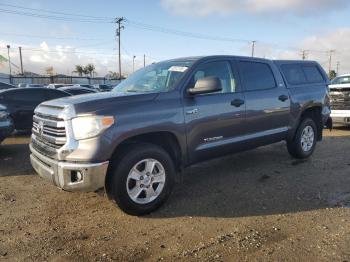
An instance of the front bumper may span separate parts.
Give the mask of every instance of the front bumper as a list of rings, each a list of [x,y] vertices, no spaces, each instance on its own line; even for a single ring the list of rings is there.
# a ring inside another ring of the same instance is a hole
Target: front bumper
[[[108,161],[100,163],[72,163],[54,160],[43,155],[38,152],[30,145],[31,154],[30,157],[31,163],[36,172],[43,178],[60,188],[67,191],[79,191],[88,192],[95,191],[105,186],[105,179],[109,163]]]
[[[350,125],[350,110],[332,110],[331,112],[331,116],[333,123],[337,124],[341,124]]]

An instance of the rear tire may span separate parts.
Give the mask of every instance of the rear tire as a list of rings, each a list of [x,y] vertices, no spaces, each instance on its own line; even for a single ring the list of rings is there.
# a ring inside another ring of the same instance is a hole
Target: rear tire
[[[171,193],[175,182],[175,171],[174,164],[170,156],[165,150],[158,146],[150,144],[132,145],[123,152],[123,156],[117,159],[112,163],[112,167],[110,171],[111,176],[108,180],[109,185],[107,185],[109,195],[124,212],[131,215],[145,215],[157,209],[167,200]]]
[[[312,118],[307,117],[302,120],[297,130],[293,140],[287,142],[287,147],[288,151],[292,157],[300,159],[305,159],[311,156],[315,149],[317,141],[317,128],[315,122]]]

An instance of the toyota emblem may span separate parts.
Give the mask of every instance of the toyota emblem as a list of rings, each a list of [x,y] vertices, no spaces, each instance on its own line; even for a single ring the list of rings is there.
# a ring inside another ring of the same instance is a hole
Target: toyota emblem
[[[44,123],[43,122],[39,122],[38,125],[38,132],[41,137],[43,134],[44,127]]]

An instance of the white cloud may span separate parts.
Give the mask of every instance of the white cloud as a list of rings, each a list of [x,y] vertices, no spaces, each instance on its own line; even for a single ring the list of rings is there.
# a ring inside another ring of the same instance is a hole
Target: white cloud
[[[44,41],[37,47],[31,47],[22,45],[22,50],[24,70],[40,74],[45,74],[45,69],[50,66],[53,66],[55,73],[70,75],[77,64],[84,65],[91,63],[95,65],[96,71],[98,76],[104,76],[110,71],[118,71],[116,50],[92,50],[80,49],[70,46],[61,46],[63,45],[50,46]],[[12,71],[15,73],[19,73],[19,67],[20,63],[19,58],[18,44],[14,43],[10,43],[11,47],[11,62],[17,66],[12,66]],[[128,74],[132,72],[132,58],[128,55],[122,55],[122,65],[123,73]],[[7,57],[6,43],[0,40],[0,55]],[[139,55],[135,61],[135,69],[143,67],[143,56]],[[1,73],[8,73],[8,64],[4,63],[0,70]],[[147,64],[155,61],[147,58]]]
[[[310,36],[300,42],[299,46],[300,50],[306,50],[307,59],[319,61],[327,72],[329,65],[329,50],[335,50],[332,59],[332,69],[336,71],[336,63],[340,62],[339,73],[350,73],[350,28],[341,28],[331,32],[320,35]],[[301,56],[300,52],[296,51],[284,51],[276,55],[280,58],[287,59],[291,59],[300,58]]]
[[[313,14],[321,12],[326,12],[338,9],[340,9],[349,4],[349,0],[214,0],[161,0],[162,6],[167,10],[178,15],[194,16],[223,15],[227,15],[240,12],[257,14],[258,13],[286,12],[296,14]]]

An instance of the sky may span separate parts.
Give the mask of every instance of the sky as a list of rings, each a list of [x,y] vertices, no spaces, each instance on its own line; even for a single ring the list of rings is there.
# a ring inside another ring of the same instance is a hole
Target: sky
[[[332,69],[336,70],[339,61],[339,74],[350,72],[350,0],[286,0],[282,1],[270,0],[138,0],[72,1],[64,0],[58,1],[0,0],[0,55],[7,57],[7,45],[11,45],[10,56],[13,63],[12,69],[16,74],[20,65],[18,46],[22,47],[24,70],[44,74],[47,67],[52,66],[55,73],[71,74],[77,64],[85,65],[91,63],[95,64],[97,76],[103,76],[110,71],[118,71],[118,47],[116,37],[116,24],[112,21],[117,17],[125,17],[124,28],[121,33],[122,71],[127,74],[133,72],[133,57],[135,56],[135,70],[143,66],[143,56],[146,56],[146,64],[177,57],[221,54],[251,56],[251,42],[256,41],[255,56],[273,59],[301,59],[301,51],[306,50],[306,59],[317,60],[328,71],[330,50],[335,50],[332,54]],[[7,73],[9,69],[6,63],[1,63],[0,72]]]

